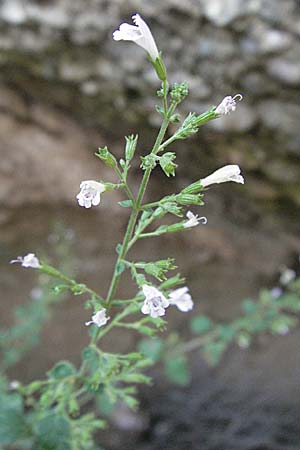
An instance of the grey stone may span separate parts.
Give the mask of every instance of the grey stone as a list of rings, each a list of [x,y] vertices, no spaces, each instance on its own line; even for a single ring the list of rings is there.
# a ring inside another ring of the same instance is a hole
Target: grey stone
[[[213,129],[220,132],[230,131],[231,132],[245,132],[251,130],[255,124],[257,120],[256,114],[250,107],[243,104],[238,104],[237,109],[235,112],[225,116],[223,116],[209,123],[209,126]]]
[[[280,133],[281,132],[292,135],[299,135],[300,111],[300,106],[297,104],[282,102],[275,100],[267,100],[258,105],[258,114],[265,126]]]
[[[267,65],[267,71],[269,75],[273,77],[279,81],[284,83],[288,85],[295,86],[300,84],[300,61],[290,61],[283,58],[276,58],[267,62],[266,67]]]
[[[257,12],[260,6],[260,0],[250,0],[246,1],[242,0],[202,0],[202,5],[204,12],[205,16],[210,20],[217,26],[224,26],[229,24],[237,18],[242,17],[251,13]]]

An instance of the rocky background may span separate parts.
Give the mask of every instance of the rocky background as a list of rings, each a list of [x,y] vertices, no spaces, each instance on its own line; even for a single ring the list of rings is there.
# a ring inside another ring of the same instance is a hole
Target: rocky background
[[[122,155],[124,134],[139,133],[139,153],[150,147],[160,118],[153,108],[157,100],[154,95],[158,85],[155,75],[142,50],[133,44],[113,41],[111,35],[121,22],[137,11],[146,18],[163,53],[171,82],[188,81],[190,94],[181,107],[182,116],[188,111],[202,112],[213,104],[218,104],[225,95],[242,93],[244,98],[236,113],[205,126],[199,135],[171,148],[179,154],[176,180],[169,180],[157,169],[154,174],[149,197],[154,199],[207,174],[226,163],[237,163],[242,167],[246,185],[224,185],[210,190],[206,196],[207,204],[200,212],[208,217],[208,225],[181,236],[143,243],[137,250],[136,256],[146,252],[150,258],[170,254],[176,258],[188,280],[199,311],[211,314],[215,319],[227,320],[238,314],[240,301],[247,296],[255,296],[260,288],[275,285],[281,264],[298,268],[300,201],[299,179],[300,175],[300,5],[298,0],[48,0],[1,0],[0,5],[0,179],[1,323],[10,323],[12,305],[23,303],[34,281],[33,275],[7,265],[7,261],[30,250],[50,254],[55,240],[53,225],[60,220],[74,236],[73,264],[81,279],[105,293],[115,255],[112,249],[120,239],[127,219],[127,211],[116,206],[121,194],[103,196],[102,207],[92,211],[83,210],[76,205],[75,199],[81,179],[110,178],[110,174],[93,155],[98,146],[108,145],[118,156]],[[195,432],[198,425],[189,426],[185,443],[174,439],[170,447],[163,439],[181,429],[177,422],[160,429],[153,427],[157,397],[152,404],[145,392],[145,414],[149,416],[143,426],[144,438],[153,444],[145,450],[296,450],[300,445],[300,427],[293,428],[293,421],[299,411],[294,405],[296,392],[299,405],[299,332],[285,338],[265,340],[259,349],[253,349],[245,356],[235,349],[213,377],[206,367],[195,367],[195,380],[190,395],[196,395],[190,414],[196,417],[205,402],[217,407],[211,411],[215,421],[203,424],[201,438]],[[68,303],[55,316],[55,322],[45,330],[44,343],[18,370],[26,380],[41,374],[59,358],[76,358],[86,339],[82,307],[77,301]],[[236,414],[248,421],[248,413],[242,405],[253,397],[253,427],[240,433],[235,420],[217,421],[217,411],[227,408],[229,417]],[[184,411],[187,393],[167,388],[171,392],[165,403]],[[287,427],[294,430],[279,438],[283,405],[288,405]],[[267,410],[280,411],[270,425],[270,413],[255,414],[265,400]],[[174,314],[173,322],[185,332],[187,318]],[[136,188],[140,174],[138,160],[133,168],[132,183]],[[257,439],[257,423],[262,424],[257,444],[249,438],[251,429]],[[179,412],[176,420],[184,427],[185,420]],[[217,443],[212,440],[212,433],[224,440]],[[122,290],[126,296],[131,290],[124,284]],[[217,395],[219,383],[227,389]],[[121,443],[107,444],[119,450]],[[124,348],[133,342],[124,340]],[[256,387],[258,383],[264,387],[261,392]],[[203,385],[208,395],[203,399]]]

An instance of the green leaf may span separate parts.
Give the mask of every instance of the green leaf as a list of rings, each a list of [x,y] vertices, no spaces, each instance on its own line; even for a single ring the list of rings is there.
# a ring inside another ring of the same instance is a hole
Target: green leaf
[[[3,395],[0,399],[0,444],[5,445],[13,444],[19,439],[26,437],[26,433],[27,427],[25,421],[25,417],[23,411],[23,402],[22,397],[18,394],[14,394],[10,395]]]
[[[70,289],[70,285],[64,284],[59,284],[61,285],[57,285],[52,288],[53,292],[57,295],[58,295],[69,290]]]
[[[121,261],[118,263],[117,264],[115,270],[116,270],[116,274],[119,276],[120,275],[125,271],[126,267],[125,263]]]
[[[252,314],[256,312],[258,307],[257,302],[256,304],[253,300],[247,299],[242,302],[242,308],[246,315],[247,314]]]
[[[75,366],[71,363],[67,361],[60,361],[49,371],[47,372],[48,378],[58,380],[76,374],[76,370]]]
[[[148,358],[155,362],[159,361],[162,355],[163,347],[164,345],[162,340],[157,338],[158,339],[145,339],[139,342],[138,347],[141,352]]]
[[[212,329],[213,327],[213,323],[208,317],[204,316],[196,316],[191,320],[190,324],[190,328],[193,333],[197,334],[201,334],[206,333]]]
[[[204,354],[206,358],[210,364],[214,365],[218,364],[223,354],[227,347],[227,344],[224,342],[219,342],[211,342],[206,345],[203,349]]]
[[[219,335],[220,339],[225,342],[230,342],[234,337],[236,333],[235,334],[235,330],[232,326],[228,325],[221,325],[218,327]]]
[[[94,348],[89,346],[89,347],[84,348],[82,352],[82,357],[83,361],[87,362],[90,368],[92,373],[96,372],[98,370],[99,366],[99,355],[98,351]]]
[[[123,207],[128,208],[128,207],[132,207],[132,205],[133,205],[131,200],[122,200],[124,201],[119,201],[118,204]]]
[[[164,116],[165,112],[164,113],[164,108],[158,105],[155,105],[155,108],[157,112],[163,116]]]
[[[43,415],[43,417],[36,422],[35,427],[35,433],[39,444],[43,450],[71,450],[71,445],[70,441],[71,433],[71,428],[69,420],[64,416],[55,413],[51,411]]]
[[[118,243],[115,250],[117,251],[115,252],[119,255],[121,253],[122,249],[122,244]]]
[[[130,374],[126,374],[122,375],[121,380],[127,383],[139,383],[150,384],[151,380],[151,378],[145,375],[138,373],[128,373]]]
[[[190,376],[187,364],[186,358],[182,355],[169,359],[165,360],[165,374],[170,381],[174,383],[182,386],[186,386],[190,381]]]
[[[122,398],[125,404],[130,408],[134,410],[138,407],[138,400],[134,397],[130,395],[123,395]]]
[[[107,416],[111,414],[115,408],[116,404],[116,402],[112,400],[112,398],[108,395],[106,391],[104,389],[104,391],[97,394],[96,398],[97,404],[101,412],[102,413]]]

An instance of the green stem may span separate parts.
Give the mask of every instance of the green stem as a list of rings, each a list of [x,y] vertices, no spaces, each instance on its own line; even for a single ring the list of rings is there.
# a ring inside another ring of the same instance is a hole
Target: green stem
[[[218,118],[213,109],[204,113],[199,116],[198,117],[197,123],[194,124],[197,126],[201,126],[208,122],[209,121]],[[178,136],[187,129],[188,130],[189,126],[185,129],[182,129],[181,132],[178,130],[175,134],[165,141],[159,146],[158,152],[160,152],[173,142],[181,138]]]
[[[85,293],[89,294],[93,297],[98,299],[102,302],[104,302],[104,300],[98,293],[91,289],[86,286],[85,284],[79,283],[77,281],[70,278],[59,271],[50,265],[42,264],[41,272],[42,272],[53,277],[65,282],[70,286],[70,289],[74,288],[79,290],[78,291],[83,294]]]
[[[123,241],[121,250],[117,260],[112,278],[107,297],[105,304],[107,310],[110,306],[112,301],[120,279],[121,274],[117,272],[118,265],[125,257],[128,250],[131,237],[133,233],[137,218],[141,209],[141,204],[148,184],[152,169],[150,168],[145,170],[140,187],[135,205],[135,207],[132,211],[125,234]],[[165,117],[162,124],[151,153],[156,154],[162,141],[164,137],[169,124],[169,118],[174,111],[177,105],[172,105],[169,111],[165,113]]]
[[[125,191],[126,192],[128,197],[132,202],[134,209],[135,207],[135,199],[133,194],[127,183],[123,178],[121,170],[116,165],[115,169],[115,173],[116,172],[120,179],[123,184],[123,187]]]

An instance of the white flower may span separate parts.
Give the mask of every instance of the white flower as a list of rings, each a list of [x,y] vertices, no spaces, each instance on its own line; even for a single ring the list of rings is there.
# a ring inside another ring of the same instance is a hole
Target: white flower
[[[9,385],[9,389],[14,390],[18,389],[20,387],[21,383],[17,380],[14,380],[10,382]]]
[[[289,329],[288,325],[283,323],[279,325],[278,325],[277,329],[277,333],[283,336],[288,334],[290,330]]]
[[[286,285],[287,285],[296,278],[296,273],[295,271],[284,266],[281,269],[280,283],[285,286]]]
[[[188,211],[186,215],[188,219],[188,221],[184,223],[184,228],[188,228],[197,226],[201,221],[205,225],[207,222],[207,218],[205,217],[200,217],[197,215],[193,214],[193,212],[189,211]]]
[[[119,28],[113,34],[113,39],[117,41],[121,40],[132,41],[146,50],[150,56],[153,62],[159,57],[159,53],[154,39],[151,31],[145,21],[141,18],[139,14],[135,14],[132,18],[136,26],[126,23],[122,23]]]
[[[154,318],[165,315],[165,308],[169,307],[169,302],[161,292],[156,288],[152,286],[146,285],[142,286],[143,293],[145,296],[145,300],[141,310],[142,314],[150,314],[151,317]]]
[[[105,191],[106,188],[104,184],[91,180],[81,181],[80,187],[81,191],[79,193],[76,197],[80,206],[82,206],[86,208],[90,208],[92,205],[95,206],[99,205],[100,201],[100,194]]]
[[[86,326],[88,326],[92,324],[94,324],[98,327],[104,326],[110,318],[108,317],[106,317],[106,309],[102,309],[94,314],[91,319],[93,319],[92,320],[85,323]]]
[[[276,287],[272,288],[270,292],[272,297],[272,298],[276,299],[280,297],[283,293],[283,290],[279,287]]]
[[[244,179],[242,175],[240,175],[241,170],[240,169],[238,165],[227,165],[217,170],[210,175],[200,181],[200,182],[203,187],[206,187],[212,184],[217,184],[231,181],[239,183],[244,184]]]
[[[236,94],[234,97],[230,96],[226,96],[222,101],[217,107],[215,111],[216,114],[222,115],[226,115],[230,113],[231,112],[236,110],[236,100],[241,101],[243,97],[241,94]]]
[[[23,256],[18,256],[17,259],[10,261],[10,263],[21,263],[22,266],[26,268],[41,268],[41,265],[37,257],[36,257],[34,253],[30,253],[22,257]]]
[[[188,291],[189,291],[188,287],[182,287],[171,292],[169,295],[170,304],[173,305],[177,306],[177,307],[180,311],[185,312],[192,310],[194,305],[192,298]]]

